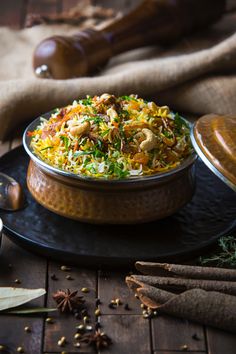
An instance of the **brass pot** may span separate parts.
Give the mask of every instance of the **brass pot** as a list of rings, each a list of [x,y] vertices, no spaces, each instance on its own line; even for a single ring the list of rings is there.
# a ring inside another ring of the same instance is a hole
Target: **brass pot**
[[[174,213],[189,201],[190,201],[194,192],[195,179],[194,174],[194,163],[196,156],[194,153],[185,160],[180,166],[167,172],[149,176],[142,176],[119,180],[105,180],[75,175],[75,174],[57,169],[45,163],[34,154],[30,146],[30,139],[27,135],[27,131],[33,131],[39,124],[39,117],[29,125],[25,132],[23,139],[24,146],[31,159],[28,169],[27,178],[27,185],[30,192],[36,201],[48,209],[58,214],[69,218],[91,223],[125,224],[146,222],[166,217]]]

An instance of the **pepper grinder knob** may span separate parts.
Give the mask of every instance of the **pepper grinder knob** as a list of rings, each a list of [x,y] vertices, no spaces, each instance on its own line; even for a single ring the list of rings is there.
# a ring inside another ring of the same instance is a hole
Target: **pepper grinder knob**
[[[35,51],[33,64],[36,76],[43,78],[48,78],[50,77],[58,79],[64,79],[82,76],[84,76],[95,71],[100,67],[105,65],[112,55],[110,43],[103,33],[92,29],[87,29],[71,37],[61,36],[54,36],[46,39],[39,44]]]
[[[34,54],[33,64],[36,75],[40,77],[50,77],[56,79],[65,79],[88,75],[106,64],[112,56],[128,50],[137,48],[143,46],[164,43],[170,43],[195,30],[203,28],[213,23],[219,19],[224,11],[225,7],[225,0],[144,0],[139,6],[129,13],[121,18],[109,24],[101,30],[87,29],[78,33],[73,36],[54,36],[44,40],[37,47]]]

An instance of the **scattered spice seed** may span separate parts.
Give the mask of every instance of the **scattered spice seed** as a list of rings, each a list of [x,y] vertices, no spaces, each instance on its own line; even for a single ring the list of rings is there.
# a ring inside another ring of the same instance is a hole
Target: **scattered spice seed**
[[[118,298],[114,300],[116,301],[115,302],[117,306],[123,305],[122,304],[122,303],[120,299]]]
[[[101,315],[101,313],[100,309],[96,309],[95,312],[95,316],[97,317]]]
[[[128,311],[132,309],[130,308],[128,303],[127,302],[124,306],[124,309]]]
[[[134,295],[136,299],[139,299],[139,295],[137,294]]]
[[[46,318],[45,322],[49,324],[53,324],[54,322],[54,321],[51,317],[47,317],[49,318]]]
[[[90,325],[89,325],[85,327],[86,331],[92,331],[93,327]]]
[[[188,346],[185,344],[183,345],[179,348],[183,351],[187,351],[188,350]]]
[[[99,328],[101,328],[101,326],[100,322],[96,322],[95,325],[95,331],[98,331]]]
[[[66,337],[64,336],[59,339],[61,340],[58,340],[58,346],[64,346],[66,343]]]
[[[89,317],[88,316],[84,316],[83,319],[83,321],[85,324],[89,322]]]
[[[79,324],[81,325],[76,326],[76,328],[80,333],[85,331],[85,326],[83,324]]]
[[[67,266],[63,265],[59,268],[63,271],[71,271],[71,268]]]
[[[114,305],[112,302],[107,306],[111,309],[116,309],[115,303]]]
[[[101,303],[101,302],[100,298],[97,298],[95,303],[96,305],[97,308]]]
[[[76,312],[78,311],[74,312],[74,317],[77,319],[81,318],[81,316],[80,312]]]
[[[143,303],[141,305],[140,303],[140,307],[143,309],[146,309],[147,308]]]
[[[144,319],[148,319],[152,317],[151,314],[152,313],[149,313],[145,310],[142,312],[143,316]]]
[[[26,326],[24,329],[25,332],[30,333],[31,331],[30,327]]]
[[[150,317],[150,315],[146,314],[144,314],[143,317],[145,319],[149,319]]]
[[[84,303],[85,302],[82,296],[76,296],[78,292],[79,291],[75,291],[71,292],[68,288],[66,291],[60,290],[53,294],[52,298],[56,301],[57,305],[57,308],[61,310],[61,312],[72,312],[76,309],[80,308]]]
[[[199,341],[200,339],[198,335],[196,334],[198,333],[195,333],[192,335],[192,339]]]
[[[77,333],[74,335],[74,339],[79,340],[81,338],[81,334],[80,333]]]
[[[21,281],[19,279],[15,279],[14,282],[14,283],[19,284],[21,284]]]
[[[0,345],[0,351],[5,351],[6,349],[6,347],[2,345]]]
[[[17,347],[17,352],[20,353],[24,353],[24,351],[23,347]]]
[[[67,352],[66,351],[62,351],[61,354],[67,354]]]
[[[67,275],[66,278],[68,280],[72,280],[74,279],[70,276],[72,275]]]
[[[78,342],[76,343],[74,343],[74,347],[78,348],[82,345]]]
[[[84,287],[81,289],[81,292],[85,293],[89,293],[90,290],[88,288]]]
[[[81,312],[82,317],[83,316],[87,316],[88,314],[87,309],[82,309]]]
[[[57,276],[54,274],[51,275],[51,280],[55,280],[54,281],[58,280]]]

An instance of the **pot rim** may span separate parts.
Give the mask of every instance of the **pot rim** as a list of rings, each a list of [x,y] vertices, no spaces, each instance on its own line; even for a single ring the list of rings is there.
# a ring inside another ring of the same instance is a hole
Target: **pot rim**
[[[27,135],[28,131],[32,131],[39,125],[41,118],[48,119],[53,111],[50,111],[42,115],[31,122],[26,128],[23,135],[23,145],[26,152],[33,161],[42,168],[46,172],[50,174],[62,176],[70,179],[79,181],[90,184],[95,184],[101,185],[105,183],[107,185],[120,185],[138,183],[163,181],[167,178],[173,177],[179,175],[182,171],[186,169],[194,163],[197,158],[197,153],[193,150],[192,154],[185,159],[179,166],[166,172],[162,172],[147,176],[133,176],[128,178],[120,179],[113,179],[97,178],[79,175],[67,171],[61,170],[48,164],[42,160],[35,154],[30,146],[30,139],[32,138]],[[191,130],[193,123],[182,117],[188,125]]]

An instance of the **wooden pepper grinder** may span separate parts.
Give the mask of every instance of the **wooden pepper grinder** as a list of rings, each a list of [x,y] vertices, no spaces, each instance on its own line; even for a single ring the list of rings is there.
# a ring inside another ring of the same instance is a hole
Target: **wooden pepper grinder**
[[[112,56],[128,50],[148,45],[162,43],[170,43],[193,31],[207,26],[218,20],[224,11],[225,7],[225,0],[144,0],[138,7],[120,19],[118,19],[101,30],[89,29],[84,30],[72,36],[54,36],[46,39],[39,44],[34,53],[33,64],[36,76],[57,79],[65,79],[84,76],[92,73],[106,64]]]

